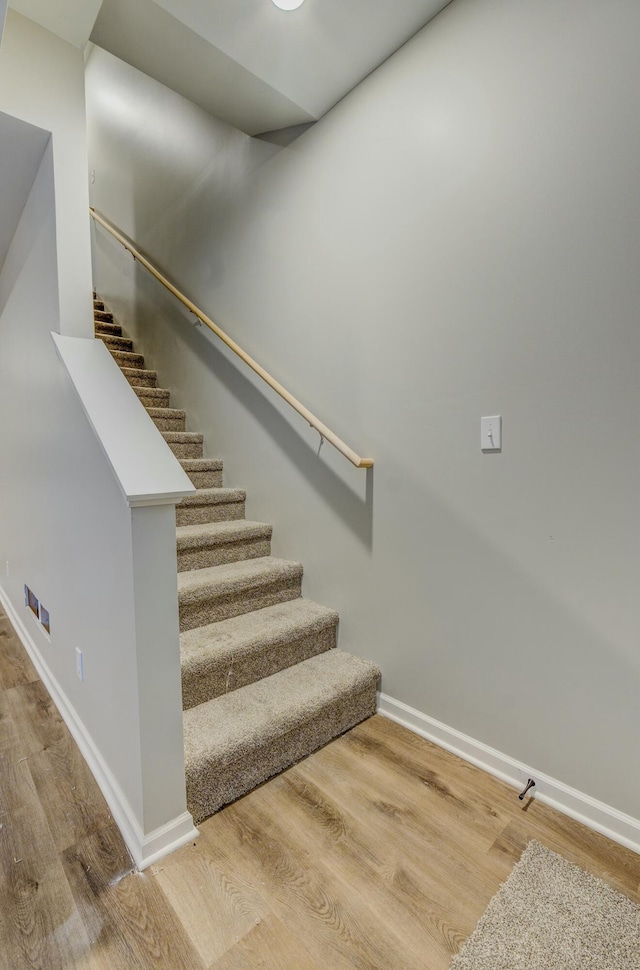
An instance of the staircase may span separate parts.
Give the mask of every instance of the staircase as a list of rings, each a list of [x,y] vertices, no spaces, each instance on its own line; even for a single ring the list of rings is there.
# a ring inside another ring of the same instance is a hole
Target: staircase
[[[272,526],[245,520],[245,491],[222,486],[222,461],[203,457],[203,435],[186,430],[186,412],[170,407],[170,392],[157,387],[157,372],[145,369],[144,357],[134,352],[133,345],[94,293],[95,336],[103,341],[197,490],[176,506],[178,590],[187,805],[196,823],[315,750],[375,712],[379,670],[373,663],[336,650],[337,613],[301,597],[302,564],[270,557]]]

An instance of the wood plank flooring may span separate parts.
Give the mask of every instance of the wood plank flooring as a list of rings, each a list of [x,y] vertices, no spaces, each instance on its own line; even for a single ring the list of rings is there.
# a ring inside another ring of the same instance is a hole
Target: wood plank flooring
[[[640,857],[531,799],[521,804],[514,790],[378,715],[202,824],[200,838],[142,874],[136,871],[99,790],[5,615],[0,614],[0,970],[147,970],[445,970],[531,838],[535,838],[640,903]]]

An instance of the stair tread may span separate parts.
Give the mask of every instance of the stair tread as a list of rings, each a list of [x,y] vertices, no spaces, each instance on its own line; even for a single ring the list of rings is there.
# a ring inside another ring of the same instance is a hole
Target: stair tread
[[[203,434],[192,432],[182,432],[164,431],[160,433],[168,443],[203,443]]]
[[[221,460],[217,459],[191,458],[180,458],[179,460],[183,469],[194,485],[197,489],[204,488],[223,487],[223,464]]]
[[[202,471],[218,471],[223,469],[223,461],[220,459],[180,459],[180,463],[184,470],[193,472]]]
[[[220,596],[235,593],[254,586],[268,585],[276,580],[294,575],[302,576],[302,565],[297,562],[275,558],[270,556],[213,566],[178,573],[178,592],[180,601],[188,601],[192,599],[198,599],[200,594],[210,591]]]
[[[162,410],[170,407],[170,393],[168,390],[145,386],[132,384],[133,388],[144,407],[153,407]],[[152,394],[148,392],[160,390],[161,394]]]
[[[126,377],[135,377],[139,378],[146,376],[157,378],[157,371],[141,368],[133,367],[133,368],[122,366],[121,369]]]
[[[114,350],[120,353],[133,353],[133,340],[124,336],[96,331],[95,334],[96,339],[101,339],[109,349]]]
[[[149,414],[152,418],[168,418],[181,419],[186,418],[186,411],[179,409],[168,407],[151,407],[147,406],[146,409]]]
[[[190,507],[202,505],[217,504],[222,504],[230,502],[243,502],[247,499],[245,490],[237,488],[215,487],[210,488],[199,488],[193,493],[183,498],[177,505],[177,507]]]
[[[154,388],[138,388],[142,396],[155,397],[163,397],[171,393],[169,390],[164,388],[152,387]],[[137,369],[132,369],[135,370],[137,373]],[[157,373],[155,372],[148,372],[151,373]]]
[[[260,680],[288,667],[336,647],[338,616],[336,612],[305,599],[299,598],[259,609],[185,632],[180,636],[180,652],[183,710],[189,709]]]
[[[277,604],[183,632],[180,636],[181,655],[189,663],[196,663],[201,658],[209,657],[213,654],[222,655],[231,654],[235,656],[265,643],[275,646],[286,642],[296,635],[300,635],[338,622],[338,612],[301,597],[294,600]]]
[[[250,538],[270,538],[272,534],[272,526],[268,524],[241,519],[237,520],[206,523],[180,526],[176,528],[178,549],[186,549],[193,545],[205,545],[236,540],[240,541]]]
[[[321,715],[326,708],[340,699],[376,686],[380,675],[379,668],[371,662],[336,649],[317,655],[254,683],[211,700],[183,712],[185,764],[188,773],[211,770],[212,764],[223,766],[236,761]]]
[[[144,355],[132,352],[110,349],[110,352],[121,366],[126,367],[131,364],[130,369],[139,369],[143,367],[144,363]]]
[[[121,325],[107,321],[94,321],[94,331],[96,335],[109,336],[122,336],[122,329]]]

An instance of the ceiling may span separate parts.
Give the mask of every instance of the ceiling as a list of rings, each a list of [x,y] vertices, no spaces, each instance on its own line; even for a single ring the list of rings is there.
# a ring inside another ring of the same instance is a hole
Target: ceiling
[[[259,134],[317,120],[448,4],[449,0],[306,0],[297,10],[284,12],[268,0],[55,0],[9,0],[9,6],[81,48],[90,40],[248,134]]]
[[[0,152],[0,185],[2,189],[2,205],[0,223],[0,267],[2,267],[8,250],[30,192],[49,138],[49,133],[0,111],[0,144],[3,148]]]
[[[9,0],[9,7],[77,47],[82,49],[86,44],[103,0]]]

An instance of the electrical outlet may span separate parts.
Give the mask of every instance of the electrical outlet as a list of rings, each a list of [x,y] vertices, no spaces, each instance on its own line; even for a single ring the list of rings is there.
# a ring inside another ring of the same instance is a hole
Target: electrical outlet
[[[83,658],[82,651],[78,648],[76,648],[76,670],[79,680],[84,681]]]

